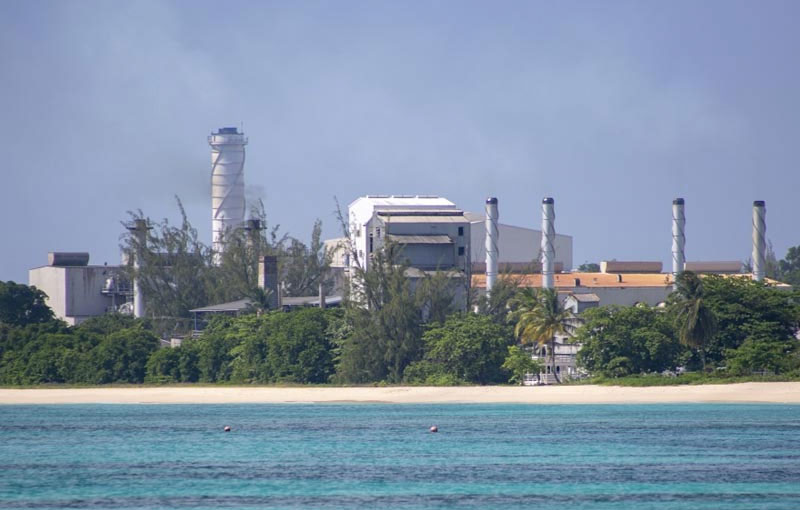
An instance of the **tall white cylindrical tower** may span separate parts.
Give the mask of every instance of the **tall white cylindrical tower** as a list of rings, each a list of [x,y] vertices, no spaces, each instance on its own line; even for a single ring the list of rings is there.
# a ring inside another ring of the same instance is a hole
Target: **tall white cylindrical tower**
[[[554,206],[554,202],[553,198],[547,197],[542,200],[542,236],[541,240],[542,274],[542,288],[554,289],[554,271],[555,251],[554,247],[555,235],[554,223],[555,219]]]
[[[485,212],[486,212],[485,226],[486,234],[485,242],[486,256],[486,288],[487,296],[491,295],[491,292],[495,284],[497,278],[498,270],[499,248],[498,249],[499,237],[498,222],[499,218],[498,203],[498,198],[491,197],[486,200]]]
[[[140,259],[140,253],[147,249],[147,232],[149,228],[145,219],[136,219],[128,228],[136,238],[135,246],[135,250],[133,254],[133,265],[135,276],[133,280],[133,315],[137,318],[141,318],[145,316],[145,308],[144,295],[140,283],[140,278],[138,272],[141,266]]]
[[[765,277],[766,267],[766,226],[765,217],[766,215],[765,202],[760,200],[753,203],[753,227],[752,232],[753,250],[752,254],[753,266],[753,278],[757,281],[761,281]]]
[[[672,211],[672,270],[673,278],[677,279],[678,275],[684,271],[685,265],[685,223],[684,198],[677,198],[673,200]]]
[[[219,256],[224,250],[224,235],[227,230],[238,228],[242,225],[245,215],[244,174],[245,151],[244,147],[248,142],[247,138],[234,127],[221,128],[207,138],[212,150],[211,155],[212,166],[211,181],[212,211],[212,246],[217,261]]]

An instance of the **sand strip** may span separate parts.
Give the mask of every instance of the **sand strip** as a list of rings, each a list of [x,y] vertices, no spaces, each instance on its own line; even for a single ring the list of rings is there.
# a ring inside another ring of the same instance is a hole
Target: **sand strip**
[[[0,389],[0,404],[79,404],[102,403],[126,404],[145,403],[221,404],[228,403],[331,403],[339,402],[381,403],[520,403],[557,404],[684,403],[789,403],[800,404],[800,382],[784,383],[747,383],[737,384],[657,387],[569,386],[525,387],[496,386],[456,387],[215,387],[211,386],[76,388],[52,389]]]

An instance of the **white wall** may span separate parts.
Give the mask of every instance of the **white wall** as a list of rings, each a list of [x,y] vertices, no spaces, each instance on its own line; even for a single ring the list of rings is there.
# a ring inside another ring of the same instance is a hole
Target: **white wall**
[[[599,300],[599,306],[616,305],[631,306],[638,303],[645,303],[651,306],[655,306],[665,301],[672,291],[671,287],[578,287],[569,290],[576,294],[585,293],[592,293],[598,296]]]
[[[53,310],[56,316],[72,325],[78,324],[89,318],[106,313],[111,305],[111,298],[101,293],[104,283],[112,268],[104,266],[79,266],[69,267],[45,266],[29,270],[29,284],[37,287],[48,295],[47,303]]]
[[[539,256],[541,245],[541,231],[527,228],[508,225],[500,223],[498,227],[499,233],[499,263],[529,263],[535,260],[539,260]],[[485,239],[486,233],[485,220],[471,222],[471,262],[485,262],[486,258],[485,247]],[[563,264],[563,271],[572,271],[572,236],[556,234],[555,245],[555,262]]]

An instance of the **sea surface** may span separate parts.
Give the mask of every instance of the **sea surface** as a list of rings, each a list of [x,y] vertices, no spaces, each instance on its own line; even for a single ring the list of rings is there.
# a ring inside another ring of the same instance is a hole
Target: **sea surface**
[[[273,405],[102,405],[0,406],[0,508],[93,508],[126,509],[179,508],[368,508],[403,509],[442,508],[508,509],[515,508],[605,509],[800,509],[800,405],[647,405],[277,404]],[[439,433],[428,432],[431,425],[438,425]]]

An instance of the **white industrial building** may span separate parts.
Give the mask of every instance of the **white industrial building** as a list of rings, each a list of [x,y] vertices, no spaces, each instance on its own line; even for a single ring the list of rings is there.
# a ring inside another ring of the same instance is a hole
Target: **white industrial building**
[[[515,271],[532,267],[540,268],[540,250],[542,238],[542,231],[534,229],[510,225],[497,222],[498,232],[499,272]],[[476,272],[484,272],[486,259],[485,241],[486,237],[486,215],[468,212],[464,214],[470,222],[470,231],[471,261]],[[554,265],[557,271],[571,271],[573,262],[573,241],[572,236],[556,233],[554,242],[555,256]]]
[[[358,258],[364,268],[368,267],[370,248],[374,251],[381,246],[386,235],[405,246],[404,253],[408,258],[411,266],[423,269],[439,269],[456,268],[469,272],[485,272],[486,254],[485,246],[486,232],[486,215],[464,211],[446,198],[428,195],[369,195],[355,200],[348,207],[349,229]],[[540,250],[542,233],[538,230],[498,223],[499,268],[500,272],[540,269]],[[572,267],[572,236],[555,234],[555,266],[557,271],[569,271]],[[325,245],[332,257],[331,267],[342,268],[356,264],[345,246],[346,238],[326,240]],[[445,235],[448,239],[434,236]]]
[[[470,224],[463,212],[450,201],[442,197],[426,195],[369,195],[355,199],[348,207],[349,232],[353,245],[352,250],[344,250],[344,266],[354,267],[359,264],[365,270],[369,268],[372,256],[378,250],[389,240],[402,245],[404,256],[411,267],[423,270],[452,269],[468,272],[470,267],[469,252]]]
[[[47,294],[46,304],[53,310],[55,316],[71,325],[76,325],[92,317],[116,310],[128,303],[132,295],[130,287],[121,275],[120,266],[96,265],[89,265],[89,253],[51,252],[48,257],[48,265],[35,268],[29,270],[29,285],[33,286]]]

